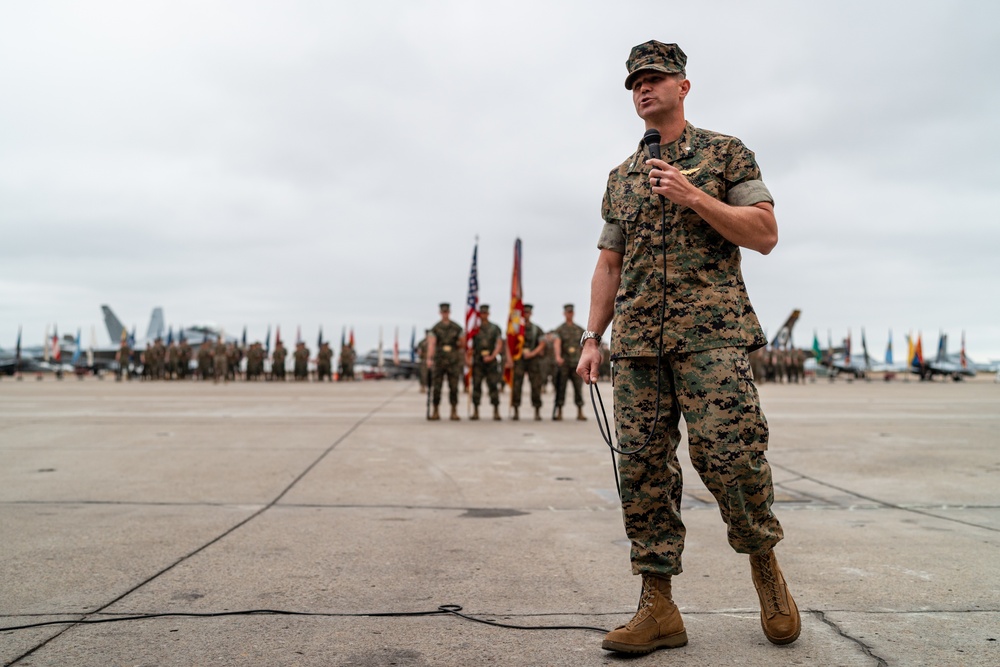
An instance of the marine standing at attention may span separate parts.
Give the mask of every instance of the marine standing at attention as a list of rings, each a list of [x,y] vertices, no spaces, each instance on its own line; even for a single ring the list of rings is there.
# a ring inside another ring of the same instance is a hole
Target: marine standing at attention
[[[604,225],[597,245],[600,251],[591,286],[591,307],[578,373],[588,384],[598,379],[600,336],[614,318],[614,413],[620,448],[630,453],[619,455],[623,517],[630,541],[633,574],[642,575],[642,595],[634,619],[605,636],[603,649],[639,654],[688,643],[683,621],[671,596],[671,576],[680,574],[685,531],[680,514],[682,479],[677,453],[680,416],[686,424],[691,462],[718,503],[732,549],[747,555],[761,607],[760,620],[766,638],[777,645],[794,642],[800,634],[800,618],[772,549],[784,536],[773,510],[772,472],[765,456],[769,434],[750,370],[748,352],[767,344],[741,276],[741,246],[768,255],[778,240],[772,199],[753,155],[737,138],[693,127],[685,119],[684,102],[691,85],[685,74],[686,56],[677,45],[650,41],[633,48],[627,62],[626,86],[647,132],[636,152],[610,173],[602,207]]]
[[[536,324],[531,321],[533,306],[529,304],[523,304],[524,324],[524,342],[521,359],[514,361],[508,357],[506,363],[513,368],[513,374],[511,402],[513,409],[512,420],[519,420],[519,408],[521,403],[524,375],[528,375],[535,421],[541,420],[540,410],[542,403],[542,389],[544,382],[544,377],[541,362],[546,346],[544,331]]]
[[[482,397],[482,384],[485,379],[493,411],[493,418],[496,422],[501,419],[499,412],[499,386],[501,376],[498,359],[503,346],[503,337],[499,326],[489,321],[490,305],[482,304],[479,309],[481,323],[479,330],[474,337],[469,365],[472,369],[472,392],[473,414],[470,419],[479,420],[479,407]]]
[[[556,381],[555,413],[552,420],[562,420],[562,409],[565,403],[567,386],[567,382],[572,382],[574,393],[574,401],[578,409],[576,419],[580,421],[586,420],[583,410],[584,403],[582,386],[583,382],[581,377],[575,372],[580,356],[580,340],[585,330],[574,322],[574,304],[565,304],[564,309],[565,322],[554,330],[556,335],[554,343],[555,353],[555,361],[557,366]]]
[[[427,336],[428,344],[428,369],[432,376],[433,392],[432,396],[433,410],[429,420],[440,420],[439,406],[444,378],[447,376],[449,385],[449,399],[451,407],[450,419],[456,421],[460,419],[457,413],[458,396],[462,373],[465,345],[465,333],[461,326],[450,320],[450,303],[440,303],[439,310],[442,320],[433,326]]]
[[[272,368],[271,375],[273,380],[280,381],[285,381],[286,373],[286,363],[287,351],[280,339],[276,341],[275,347],[272,353]]]

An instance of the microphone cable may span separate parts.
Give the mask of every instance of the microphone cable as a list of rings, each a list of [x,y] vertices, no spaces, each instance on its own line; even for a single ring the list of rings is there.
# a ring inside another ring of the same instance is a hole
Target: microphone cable
[[[620,501],[622,500],[619,474],[615,454],[626,456],[637,454],[649,445],[655,432],[660,418],[662,390],[661,386],[662,368],[664,353],[664,338],[667,296],[666,204],[664,195],[658,195],[661,212],[660,243],[663,287],[661,296],[660,325],[657,360],[655,409],[654,420],[643,443],[635,449],[628,450],[615,446],[605,407],[595,381],[590,383],[590,396],[598,427],[602,438],[611,451],[617,493]],[[651,157],[660,159],[660,133],[654,128],[647,130],[643,137],[643,142],[649,149]]]
[[[55,620],[14,626],[0,627],[0,632],[7,632],[59,625],[90,625],[167,618],[210,618],[240,616],[263,616],[272,615],[340,618],[396,618],[449,615],[485,625],[507,629],[524,630],[581,630],[608,633],[608,629],[590,626],[560,625],[526,626],[479,618],[463,612],[463,607],[456,604],[441,604],[435,610],[407,612],[378,612],[356,613],[310,612],[273,609],[257,609],[219,612],[165,612],[125,615],[106,618],[94,618],[74,620]]]

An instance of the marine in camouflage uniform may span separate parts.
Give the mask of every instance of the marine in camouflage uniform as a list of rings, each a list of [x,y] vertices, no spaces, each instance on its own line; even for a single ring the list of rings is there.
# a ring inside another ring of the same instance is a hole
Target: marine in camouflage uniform
[[[485,380],[493,410],[493,420],[500,420],[499,407],[499,386],[501,379],[501,374],[498,358],[503,346],[503,339],[500,327],[489,321],[490,305],[482,304],[479,308],[481,322],[479,330],[473,338],[470,364],[472,368],[472,392],[473,414],[470,419],[479,420],[479,407],[482,397],[482,384]]]
[[[214,367],[213,376],[213,380],[216,384],[221,380],[228,381],[229,350],[221,338],[214,345],[213,356]]]
[[[117,363],[116,374],[116,381],[121,381],[123,375],[128,379],[130,379],[129,361],[131,356],[131,350],[127,338],[123,333],[119,349],[116,353],[115,359]]]
[[[574,311],[574,304],[565,304],[564,309],[565,322],[553,331],[556,335],[554,343],[557,369],[555,380],[555,411],[552,420],[561,420],[563,416],[562,411],[566,398],[567,383],[572,382],[574,393],[574,401],[577,408],[577,420],[582,421],[586,420],[583,410],[584,403],[582,386],[584,380],[575,372],[580,358],[580,340],[585,330],[573,321]]]
[[[296,348],[293,354],[294,359],[293,376],[296,381],[308,381],[308,361],[310,352],[303,341],[296,343]]]
[[[339,381],[352,381],[355,379],[354,366],[356,358],[356,354],[353,347],[349,344],[343,344],[340,355],[340,368]]]
[[[684,73],[686,57],[677,45],[652,41],[633,48],[627,63],[626,85],[647,131],[655,129],[662,159],[656,159],[645,140],[631,157],[610,173],[602,207],[603,227],[598,244],[600,254],[592,283],[591,312],[578,371],[587,383],[597,380],[600,336],[614,318],[613,359],[615,421],[620,446],[628,453],[619,456],[623,517],[630,540],[633,573],[643,575],[643,594],[633,621],[605,636],[604,649],[638,654],[688,642],[682,619],[671,598],[671,575],[680,574],[685,532],[680,513],[682,482],[677,453],[680,417],[685,419],[692,463],[717,501],[733,550],[750,555],[751,574],[761,605],[760,623],[769,642],[787,644],[799,637],[799,615],[772,550],[783,535],[771,508],[773,497],[771,471],[765,456],[768,431],[750,371],[748,352],[767,343],[749,300],[741,274],[741,245],[768,254],[778,240],[772,201],[752,152],[734,137],[695,128],[685,120],[683,102],[691,86]]]
[[[287,350],[281,341],[277,340],[275,345],[275,349],[272,353],[272,379],[278,381],[285,381],[286,375],[286,369],[285,367],[287,355]]]
[[[432,327],[428,335],[428,367],[433,380],[432,398],[433,410],[430,420],[440,420],[439,408],[443,382],[447,375],[449,387],[449,400],[451,407],[450,419],[454,421],[459,420],[457,409],[459,386],[461,382],[465,344],[465,336],[463,328],[450,320],[450,304],[441,302],[440,307],[441,320]]]
[[[213,356],[214,345],[211,341],[206,339],[200,344],[197,355],[198,365],[198,371],[202,380],[206,380],[212,378],[214,365]]]
[[[518,420],[521,401],[524,376],[528,374],[531,390],[531,401],[534,408],[534,420],[541,420],[540,411],[542,403],[542,390],[544,379],[542,361],[546,346],[544,331],[537,325],[531,322],[533,306],[529,304],[524,304],[524,342],[521,359],[510,362],[513,366],[513,379],[511,389],[511,403],[513,410],[512,420]]]
[[[317,354],[317,381],[321,382],[325,379],[332,382],[333,381],[332,374],[333,352],[328,342],[323,341]]]
[[[187,378],[193,351],[186,339],[182,338],[178,346],[177,357],[176,371],[178,379],[183,380]]]

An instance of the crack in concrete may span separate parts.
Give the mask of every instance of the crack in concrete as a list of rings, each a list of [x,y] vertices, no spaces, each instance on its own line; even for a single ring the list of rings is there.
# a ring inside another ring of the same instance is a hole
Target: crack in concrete
[[[839,635],[857,645],[865,655],[876,661],[877,667],[888,667],[889,662],[874,653],[871,647],[859,639],[848,634],[833,621],[827,618],[825,612],[818,610],[810,610],[808,613],[814,614],[825,624],[832,628]]]

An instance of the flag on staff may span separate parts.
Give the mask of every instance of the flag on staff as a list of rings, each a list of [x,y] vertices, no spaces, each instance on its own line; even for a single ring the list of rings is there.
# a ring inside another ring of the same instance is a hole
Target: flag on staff
[[[345,347],[346,343],[346,326],[342,326],[342,334],[340,344],[342,350]]]
[[[354,349],[355,345],[355,338],[353,328],[352,326],[350,330],[348,344],[351,349]]]
[[[521,359],[524,341],[524,322],[523,295],[521,277],[521,241],[518,237],[515,242],[514,253],[514,263],[512,279],[510,310],[507,327],[507,344],[509,359],[515,361]],[[510,386],[513,382],[513,367],[504,367],[504,382]]]
[[[851,333],[849,328],[846,340],[845,341],[844,362],[846,366],[849,366],[851,362]]]
[[[50,360],[51,354],[50,346],[51,342],[51,337],[49,333],[49,326],[50,325],[46,324],[45,331],[43,339],[43,359],[47,364]]]
[[[61,363],[61,349],[58,337],[57,327],[54,325],[52,340],[52,359],[57,363]]]
[[[892,333],[890,328],[885,358],[885,363],[890,366],[893,362],[892,339]]]
[[[241,347],[245,349],[247,345],[247,327],[248,326],[244,325],[242,333],[241,343]]]
[[[917,340],[913,348],[912,356],[910,360],[910,365],[915,368],[919,368],[923,366],[922,343],[922,335],[918,332]]]
[[[171,325],[168,330],[168,335],[167,339],[166,344],[169,347],[173,342],[173,330],[172,325]]]
[[[411,335],[410,354],[410,362],[415,364],[416,360],[416,341],[415,337],[416,333],[416,328],[414,324]]]
[[[21,359],[21,348],[22,332],[22,328],[19,324],[18,330],[18,334],[16,342],[15,357],[15,362],[19,367]]]
[[[275,345],[276,347],[281,344],[280,327],[280,325],[276,325],[275,340]]]
[[[478,308],[478,282],[477,261],[478,239],[474,247],[469,277],[465,317],[465,331],[467,356],[473,352],[473,338],[478,334],[481,324],[480,314]],[[465,370],[464,378],[465,388],[469,387],[471,372],[471,364]]]
[[[964,369],[968,368],[968,361],[966,353],[965,335],[965,331],[963,329],[961,337],[960,362],[962,368]]]
[[[297,325],[296,342],[295,340],[297,346],[300,342],[304,342],[301,336],[301,325]]]
[[[71,359],[71,363],[75,366],[79,360],[82,354],[81,339],[81,331],[79,327],[78,329],[75,341],[75,348]]]
[[[381,325],[379,329],[378,347],[377,354],[377,368],[380,374],[384,368],[383,335],[383,330]]]
[[[861,329],[861,337],[862,347],[865,364],[866,370],[870,365],[870,357],[867,348],[865,334],[863,326]]]
[[[322,330],[322,326],[320,326],[318,335],[317,344],[317,348],[321,347],[323,343]]]
[[[399,349],[399,335],[398,326],[396,326],[395,331],[393,349],[393,353],[392,357],[394,365],[398,366],[400,362]]]
[[[267,330],[265,341],[265,352],[268,356],[270,354],[270,350],[271,328],[269,323]]]
[[[814,329],[814,335],[812,345],[812,350],[814,358],[817,362],[821,361],[822,357],[822,353],[818,339],[816,331]]]

